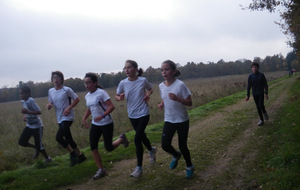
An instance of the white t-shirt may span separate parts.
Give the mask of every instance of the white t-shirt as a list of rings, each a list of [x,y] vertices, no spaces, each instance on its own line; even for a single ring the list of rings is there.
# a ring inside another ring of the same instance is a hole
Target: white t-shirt
[[[74,111],[72,108],[69,115],[65,116],[63,113],[64,110],[71,104],[71,100],[74,100],[78,97],[72,89],[66,86],[63,86],[61,89],[57,90],[54,88],[49,89],[48,94],[48,101],[54,105],[56,114],[57,122],[60,123],[64,121],[73,121],[74,119]]]
[[[26,120],[26,127],[33,128],[38,128],[43,127],[43,125],[42,121],[39,116],[40,115],[25,114]],[[40,108],[36,102],[32,97],[29,97],[26,101],[24,100],[20,101],[22,102],[23,109],[24,108],[30,111],[41,111]]]
[[[92,124],[99,126],[102,126],[107,125],[113,122],[111,115],[106,115],[106,117],[99,121],[98,122],[94,121],[94,118],[97,117],[106,111],[108,107],[107,106],[105,103],[107,100],[110,100],[110,98],[108,94],[105,90],[99,88],[94,92],[92,93],[88,92],[85,97],[86,102],[86,106],[90,109],[92,117]]]
[[[133,81],[128,80],[128,78],[125,79],[120,82],[117,89],[116,94],[119,95],[122,93],[125,93],[125,97],[127,101],[127,105],[128,117],[131,118],[136,119],[144,116],[149,115],[149,109],[147,104],[143,99],[145,95],[145,90],[149,90],[152,89],[153,85],[149,82],[148,82],[146,78],[142,77],[138,77],[137,80]]]
[[[159,88],[161,97],[164,103],[164,120],[165,122],[176,123],[181,123],[187,121],[189,118],[187,110],[185,106],[181,103],[170,99],[168,93],[173,93],[180,98],[185,99],[191,94],[190,90],[187,87],[183,82],[177,79],[176,79],[174,83],[170,86],[166,86],[163,82],[159,84]]]

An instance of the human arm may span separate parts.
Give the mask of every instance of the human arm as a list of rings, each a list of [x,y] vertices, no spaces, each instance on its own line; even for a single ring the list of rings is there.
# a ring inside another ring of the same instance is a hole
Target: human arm
[[[161,103],[158,104],[158,108],[159,110],[163,110],[164,106],[164,103],[162,99]]]
[[[65,116],[69,115],[72,109],[79,103],[80,99],[77,97],[63,112],[63,113]]]
[[[143,99],[145,102],[148,102],[150,99],[151,94],[152,96],[153,90],[152,88],[148,90],[148,92],[147,90]]]
[[[25,108],[22,108],[21,113],[24,114],[36,115],[40,115],[41,113],[41,111],[39,110],[35,111],[31,111]]]
[[[120,101],[124,100],[124,95],[125,97],[124,93],[122,93],[118,95],[118,94],[115,95],[115,99],[116,101]]]
[[[115,109],[114,105],[110,99],[109,99],[104,103],[107,107],[107,108],[105,112],[94,118],[96,119],[93,119],[97,122],[98,122],[104,118],[108,115]]]
[[[82,124],[85,128],[89,128],[87,121],[86,121],[89,116],[91,113],[90,109],[87,109],[84,115]]]
[[[176,101],[177,101],[186,106],[192,106],[192,100],[190,95],[186,98],[185,99],[183,98],[178,97],[178,96],[173,93],[170,93],[168,94],[170,99]]]
[[[248,76],[247,85],[247,95],[245,100],[248,101],[250,97],[250,92],[252,84],[251,83],[251,75]]]

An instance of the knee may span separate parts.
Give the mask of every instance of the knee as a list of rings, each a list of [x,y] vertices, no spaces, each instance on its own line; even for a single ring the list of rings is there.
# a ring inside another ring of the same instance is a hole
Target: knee
[[[28,144],[22,141],[20,139],[18,143],[20,146],[26,147],[27,145]]]
[[[166,151],[169,149],[170,145],[165,143],[162,143],[162,148],[165,152]]]
[[[114,149],[113,145],[105,145],[105,149],[110,152],[114,150]]]

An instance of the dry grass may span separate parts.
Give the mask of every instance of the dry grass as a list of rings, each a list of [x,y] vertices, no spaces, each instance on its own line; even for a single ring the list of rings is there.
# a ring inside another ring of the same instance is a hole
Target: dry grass
[[[0,116],[0,136],[1,140],[0,149],[0,172],[17,168],[18,166],[31,164],[37,161],[31,159],[34,152],[32,149],[24,148],[18,145],[18,139],[25,125],[22,114],[20,113],[21,107],[20,101],[14,101],[16,102],[1,103]],[[216,99],[227,96],[236,92],[241,91],[246,89],[246,83],[247,75],[236,75],[232,76],[189,80],[185,81],[186,84],[192,92],[193,106],[192,108],[199,106]],[[53,109],[49,111],[46,109],[47,99],[45,96],[44,98],[35,98],[42,110],[41,118],[42,118],[44,125],[44,135],[43,140],[45,148],[52,157],[66,153],[64,149],[60,147],[55,140],[55,136],[58,127]],[[72,134],[79,147],[88,147],[89,143],[88,136],[89,130],[81,127],[81,123],[83,115],[86,109],[84,97],[87,92],[78,93],[81,101],[75,108],[76,119],[72,126]],[[126,105],[126,101],[118,102],[114,101],[115,92],[115,88],[106,89],[116,107],[112,114],[115,125],[115,136],[119,135],[122,132],[132,131],[132,128],[127,115]],[[160,98],[158,88],[158,84],[154,84],[154,92],[149,103],[151,116],[150,123],[155,123],[163,121],[163,112],[157,110],[157,105],[160,101]],[[273,80],[287,74],[286,72],[274,72],[265,74],[268,80]]]

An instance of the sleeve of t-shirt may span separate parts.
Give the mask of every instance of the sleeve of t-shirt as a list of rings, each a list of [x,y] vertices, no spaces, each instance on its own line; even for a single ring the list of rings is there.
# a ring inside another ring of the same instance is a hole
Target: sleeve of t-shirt
[[[53,103],[52,96],[51,98],[50,88],[48,91],[48,102]]]
[[[30,107],[33,109],[30,111],[41,111],[40,107],[38,105],[34,99],[31,99],[30,102]]]
[[[110,97],[106,91],[104,89],[101,97],[103,102],[105,102],[110,99]]]
[[[153,86],[146,78],[145,81],[145,87],[148,91],[149,90],[153,88]]]
[[[116,92],[117,95],[119,95],[124,92],[123,86],[123,82],[121,81],[118,86]]]
[[[74,100],[78,97],[76,93],[70,88],[67,88],[67,95],[73,99]]]
[[[187,86],[183,83],[180,85],[182,85],[180,89],[181,89],[181,94],[184,99],[188,98],[189,95],[190,97],[191,93]]]

